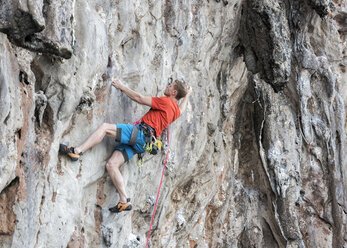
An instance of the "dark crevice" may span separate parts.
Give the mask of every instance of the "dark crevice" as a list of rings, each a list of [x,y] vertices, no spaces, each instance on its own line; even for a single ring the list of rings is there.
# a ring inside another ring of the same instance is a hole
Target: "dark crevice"
[[[44,18],[47,19],[50,5],[51,4],[51,0],[43,0],[43,4],[42,13]]]
[[[30,65],[30,67],[33,73],[34,73],[35,79],[35,92],[38,92],[40,90],[44,91],[47,89],[43,88],[43,82],[44,72],[40,66],[37,60],[33,60]]]
[[[329,13],[328,8],[329,8],[328,3],[329,5],[328,1],[320,0],[308,0],[309,5],[310,5],[322,19],[324,17]]]
[[[7,123],[10,117],[10,111],[4,120],[4,124],[7,125]]]
[[[274,234],[272,229],[271,228],[270,224],[263,218],[262,225],[263,241],[264,247],[269,247],[278,248],[279,246],[275,238],[275,234]]]
[[[21,47],[29,50],[35,52],[40,52],[42,53],[54,55],[67,59],[71,58],[72,54],[72,50],[65,47],[64,47],[60,44],[57,42],[52,41],[48,39],[44,36],[39,34],[30,34],[24,38],[18,39],[14,38],[11,36],[9,36],[9,40],[14,44]]]
[[[29,35],[25,37],[24,40],[25,42],[29,42],[28,43],[33,41],[32,38],[34,36],[31,35]]]
[[[288,15],[285,4],[280,5],[282,9],[279,11],[274,7],[265,1],[255,1],[247,0],[244,1],[240,29],[240,43],[244,51],[244,58],[247,68],[254,73],[260,72],[260,77],[265,81],[272,86],[275,92],[282,91],[285,86],[289,81],[291,69],[291,63],[292,53],[291,51],[292,43],[290,39],[288,23],[286,19]],[[285,63],[285,64],[289,65],[285,67],[281,66]],[[281,22],[281,26],[277,24]]]
[[[337,191],[337,179],[336,181],[334,174],[335,176],[334,168],[336,165],[332,163],[331,159],[330,161],[327,165],[329,173],[329,196],[331,197],[332,203],[332,208],[333,228],[333,242],[332,246],[335,248],[344,246],[343,245],[343,238],[342,233],[343,225],[341,213],[339,207],[336,193]]]
[[[44,112],[43,117],[43,124],[45,124],[46,128],[50,129],[49,130],[52,134],[53,136],[54,119],[53,114],[54,116],[54,112],[53,110],[50,106],[49,104],[48,104]]]
[[[20,69],[19,75],[19,79],[21,83],[26,83],[24,84],[29,85],[30,83],[28,79],[28,75],[25,71],[21,70]]]
[[[19,140],[21,139],[21,129],[19,129],[16,133]]]

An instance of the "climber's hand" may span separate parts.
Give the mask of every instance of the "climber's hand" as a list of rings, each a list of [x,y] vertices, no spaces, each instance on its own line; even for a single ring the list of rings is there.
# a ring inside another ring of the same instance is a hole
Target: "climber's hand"
[[[186,88],[187,96],[191,95],[192,91],[192,87],[190,86],[186,86]]]
[[[116,88],[122,90],[122,88],[124,85],[120,80],[116,79],[114,79],[116,80],[112,82],[112,85]]]

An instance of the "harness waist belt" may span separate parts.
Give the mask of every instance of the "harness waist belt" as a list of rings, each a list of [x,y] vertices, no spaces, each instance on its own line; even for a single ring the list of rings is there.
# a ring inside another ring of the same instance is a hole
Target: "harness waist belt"
[[[135,145],[137,140],[138,134],[138,130],[137,126],[134,126],[132,132],[131,131],[131,136],[129,141],[129,145],[131,146]]]
[[[138,135],[138,131],[139,131],[137,126],[134,125],[132,130],[128,145],[132,146],[136,144],[137,139]],[[122,141],[121,137],[122,139],[122,130],[121,128],[117,128],[116,138],[114,139],[118,142],[121,142]]]
[[[152,133],[156,138],[156,132],[154,128],[153,128],[149,125],[143,122],[140,124],[140,128],[143,132],[144,131],[145,136],[149,136],[152,134],[150,133],[151,131]],[[149,133],[148,131],[149,131],[150,131]]]

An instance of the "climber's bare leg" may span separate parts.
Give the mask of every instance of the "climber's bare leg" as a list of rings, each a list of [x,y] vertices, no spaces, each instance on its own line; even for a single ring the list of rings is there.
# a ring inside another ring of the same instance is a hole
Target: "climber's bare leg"
[[[108,161],[106,165],[106,168],[112,181],[116,188],[119,194],[120,199],[119,201],[123,203],[127,203],[127,198],[123,177],[119,169],[121,165],[125,162],[124,158],[121,152],[117,150],[115,151],[114,151],[111,157]]]
[[[76,154],[82,153],[99,143],[100,143],[105,136],[110,136],[108,137],[116,138],[117,131],[117,127],[115,124],[103,123],[79,146],[75,147],[74,150]]]

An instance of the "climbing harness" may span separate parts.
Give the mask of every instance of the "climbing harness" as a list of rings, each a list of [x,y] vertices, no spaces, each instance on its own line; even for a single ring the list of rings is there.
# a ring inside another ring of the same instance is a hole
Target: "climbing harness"
[[[150,236],[151,231],[154,218],[157,205],[159,197],[161,187],[164,174],[167,162],[168,155],[169,151],[169,147],[166,153],[164,165],[160,182],[159,186],[156,200],[154,208],[152,217],[149,231],[146,243],[146,248],[147,248]],[[167,127],[167,142],[169,146],[169,127]]]
[[[162,142],[158,139],[156,139],[155,134],[155,130],[150,126],[145,123],[141,123],[140,126],[140,130],[144,133],[145,137],[145,143],[143,147],[145,151],[149,152],[151,155],[155,155],[158,154],[161,149],[162,145]],[[138,159],[137,166],[140,167],[143,165],[143,153],[139,153],[138,155]]]
[[[162,146],[162,142],[159,140],[155,138],[155,130],[151,127],[145,123],[141,123],[143,124],[140,124],[140,128],[143,132],[145,136],[145,145],[143,146],[144,150],[149,152],[150,154],[155,155],[160,151]]]
[[[152,137],[148,137],[148,141],[146,141],[146,142],[143,148],[144,148],[144,150],[149,152],[150,154],[155,155],[160,151],[162,146],[162,142],[154,137],[155,136],[150,136]]]

